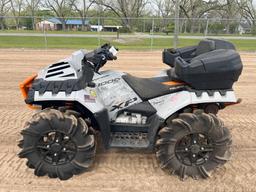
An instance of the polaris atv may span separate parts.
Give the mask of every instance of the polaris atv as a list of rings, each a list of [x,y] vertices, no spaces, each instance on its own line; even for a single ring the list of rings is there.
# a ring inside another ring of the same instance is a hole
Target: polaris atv
[[[106,44],[91,52],[86,53],[81,50],[73,53],[71,57],[50,65],[42,70],[36,75],[28,78],[21,84],[20,88],[26,103],[29,107],[39,110],[25,126],[21,133],[23,138],[18,144],[22,149],[19,154],[19,158],[27,158],[27,167],[34,169],[34,174],[38,176],[47,175],[51,178],[68,179],[75,175],[88,170],[93,163],[96,152],[96,136],[99,135],[105,148],[136,148],[155,151],[160,167],[170,172],[179,175],[182,180],[188,176],[195,178],[207,178],[212,170],[230,160],[231,135],[229,131],[217,116],[218,111],[223,109],[227,106],[239,103],[232,88],[234,82],[237,81],[242,71],[242,63],[239,55],[232,44],[226,41],[213,39],[203,40],[196,46],[173,49],[167,49],[163,51],[163,62],[169,65],[169,69],[161,72],[158,76],[150,78],[139,78],[123,72],[111,71],[99,71],[107,61],[116,59],[117,49],[111,45]]]

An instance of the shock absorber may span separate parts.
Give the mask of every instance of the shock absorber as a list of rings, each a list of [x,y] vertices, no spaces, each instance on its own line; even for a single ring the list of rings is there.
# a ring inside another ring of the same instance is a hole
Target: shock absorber
[[[74,105],[74,103],[70,101],[66,101],[65,104],[65,108],[68,109],[73,109]]]
[[[217,104],[219,103],[211,103],[204,106],[204,112],[207,113],[212,113],[216,115],[218,112],[220,108],[221,107]]]

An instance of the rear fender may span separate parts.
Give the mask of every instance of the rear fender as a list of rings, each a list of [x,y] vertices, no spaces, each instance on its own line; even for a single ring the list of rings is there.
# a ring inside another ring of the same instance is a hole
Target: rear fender
[[[200,94],[199,94],[195,92],[186,91],[182,91],[166,95],[149,100],[150,104],[157,110],[157,115],[163,119],[166,119],[176,112],[187,106],[196,104],[213,103],[238,103],[239,101],[236,97],[234,91],[230,90],[226,90],[228,91],[201,91]]]

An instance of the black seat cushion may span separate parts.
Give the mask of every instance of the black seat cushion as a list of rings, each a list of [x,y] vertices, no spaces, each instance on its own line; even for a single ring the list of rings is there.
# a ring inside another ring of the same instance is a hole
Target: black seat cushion
[[[231,49],[236,50],[235,46],[231,42],[221,39],[207,39],[213,41],[214,41],[215,45],[215,49]]]
[[[121,77],[130,85],[130,86],[143,101],[154,98],[160,96],[170,93],[170,89],[169,86],[161,84],[161,83],[154,80],[145,78],[141,78],[135,77],[129,74],[127,74]]]
[[[205,39],[203,40],[201,40],[198,45],[196,49],[195,54],[197,56],[202,54],[205,53],[209,52],[215,49],[215,42],[213,40]]]

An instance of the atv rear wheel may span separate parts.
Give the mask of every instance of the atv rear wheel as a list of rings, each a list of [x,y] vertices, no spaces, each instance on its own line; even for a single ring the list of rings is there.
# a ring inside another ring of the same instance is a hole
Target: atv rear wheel
[[[88,131],[89,129],[85,121],[74,112],[73,115],[70,111],[64,112],[60,112],[59,110],[51,109],[44,109],[33,116],[31,120],[26,124],[26,128],[21,133],[24,139],[18,145],[23,149],[19,154],[19,158],[28,158],[27,167],[34,169],[34,175],[41,176],[47,175],[52,178],[57,178],[64,180],[71,178],[75,174],[81,173],[87,170],[92,164],[95,156],[96,146],[94,136]]]
[[[206,114],[199,110],[194,113],[181,113],[178,118],[173,119],[168,125],[160,130],[158,136],[156,143],[156,156],[160,163],[160,167],[178,175],[183,179],[187,176],[190,176],[196,179],[199,178],[206,178],[210,176],[210,171],[229,160],[231,155],[230,150],[231,142],[231,136],[228,129],[224,127],[222,121],[212,114]]]

